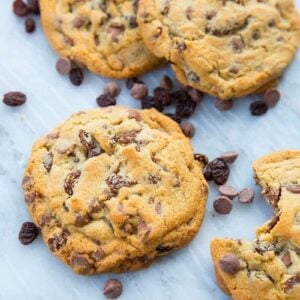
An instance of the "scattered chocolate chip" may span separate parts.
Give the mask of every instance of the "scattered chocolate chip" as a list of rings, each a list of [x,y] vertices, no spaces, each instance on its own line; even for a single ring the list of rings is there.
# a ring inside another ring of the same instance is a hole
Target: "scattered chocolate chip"
[[[204,93],[196,89],[192,88],[191,87],[188,91],[188,93],[193,101],[197,103],[199,103],[203,100],[204,96]]]
[[[162,245],[160,245],[156,247],[156,251],[159,253],[163,253],[168,252],[173,249],[172,248],[172,247],[165,245],[166,246]]]
[[[52,152],[48,152],[44,157],[43,162],[43,164],[44,168],[48,171],[46,172],[50,172],[51,168],[52,168],[53,160],[53,156]]]
[[[135,83],[139,84],[143,84],[143,81],[140,80],[136,77],[132,77],[134,78],[128,78],[126,81],[126,87],[129,89],[131,89]]]
[[[292,193],[299,194],[300,192],[300,184],[291,184],[286,187],[288,191]]]
[[[131,96],[135,99],[142,99],[142,98],[147,96],[148,92],[148,89],[145,84],[135,83],[134,83],[132,87],[130,92]]]
[[[258,101],[254,101],[256,102],[251,103],[250,108],[251,114],[255,116],[259,116],[265,114],[268,110],[268,106],[264,101],[260,100]]]
[[[88,159],[89,158],[100,155],[102,152],[102,150],[99,144],[90,134],[83,130],[80,130],[79,133],[79,139],[81,143],[85,149],[87,154]]]
[[[83,255],[79,254],[76,254],[72,255],[70,263],[73,268],[74,268],[76,272],[83,274],[87,274],[91,271],[92,267],[89,262],[88,258]]]
[[[134,110],[128,110],[128,118],[130,119],[134,119],[138,122],[141,121],[141,116],[138,111]]]
[[[115,98],[110,96],[106,94],[102,94],[104,95],[100,95],[96,100],[97,104],[101,107],[105,107],[109,106],[116,105],[116,100]]]
[[[36,202],[37,199],[39,199],[39,194],[35,192],[26,192],[24,198],[25,201],[27,205],[31,205],[32,203]]]
[[[115,279],[110,279],[108,280],[107,280],[104,286],[103,292],[106,297],[110,299],[114,299],[119,297],[122,293],[123,289],[122,283],[119,280]]]
[[[146,96],[141,99],[141,108],[143,109],[147,109],[154,108],[161,112],[163,111],[164,107],[162,104],[163,103],[158,102],[156,98],[151,96]]]
[[[284,291],[285,293],[289,293],[291,289],[292,290],[293,289],[295,285],[300,284],[300,276],[298,275],[297,275],[290,277],[284,284]]]
[[[25,23],[25,29],[27,33],[31,33],[35,31],[36,25],[34,19],[30,18],[32,17],[27,17],[29,18],[26,18]]]
[[[155,98],[158,103],[161,103],[161,105],[166,106],[170,105],[172,101],[170,92],[167,90],[161,87],[156,87],[153,92]]]
[[[75,68],[74,68],[70,71],[69,76],[71,83],[76,86],[80,86],[82,84],[84,77],[82,70],[78,67],[77,67]]]
[[[89,216],[87,215],[77,214],[75,218],[75,225],[79,227],[82,227],[88,224],[91,220]]]
[[[50,224],[53,219],[53,217],[51,213],[47,212],[42,215],[42,218],[41,222],[42,226],[46,226]]]
[[[271,89],[266,90],[264,94],[264,101],[268,106],[269,107],[273,107],[279,102],[281,95],[278,89],[274,88],[269,88]]]
[[[63,57],[59,58],[56,64],[56,68],[57,72],[63,75],[67,75],[71,72],[72,66],[72,65],[71,61],[67,58],[61,58]]]
[[[225,184],[229,176],[230,172],[229,168],[227,164],[224,160],[220,158],[217,158],[212,161],[208,163],[204,170],[204,175],[205,177],[208,181],[213,180],[217,185],[221,185]]]
[[[228,197],[222,196],[220,196],[214,201],[213,205],[216,212],[220,214],[225,215],[230,213],[232,209],[232,202]]]
[[[233,101],[232,99],[226,100],[224,100],[217,98],[215,102],[215,106],[218,110],[223,111],[227,111],[231,109],[232,109],[233,105]]]
[[[170,118],[179,124],[181,123],[181,118],[172,113],[164,113],[164,115]]]
[[[281,259],[283,263],[284,263],[287,268],[289,268],[292,264],[291,257],[289,252],[288,250],[282,255]]]
[[[39,15],[40,13],[39,0],[27,0],[28,5],[30,10],[33,14]]]
[[[119,87],[118,83],[114,82],[109,82],[105,84],[103,90],[104,94],[106,94],[113,98],[118,96],[120,94],[121,90],[120,85]]]
[[[239,202],[245,204],[252,203],[254,198],[254,191],[250,188],[246,188],[242,189],[239,193],[238,198]]]
[[[67,176],[64,183],[64,189],[67,194],[71,196],[73,195],[73,191],[76,180],[80,177],[81,173],[81,171],[80,170],[77,170],[70,172]]]
[[[237,273],[240,269],[240,263],[238,257],[235,255],[230,253],[225,255],[219,260],[219,265],[222,271],[229,274],[233,275]]]
[[[86,25],[89,21],[89,19],[87,17],[83,16],[76,16],[73,20],[72,24],[74,28],[78,29]]]
[[[242,38],[234,38],[231,40],[231,44],[234,51],[238,53],[242,52],[243,48],[244,48],[244,44],[242,40],[240,39]]]
[[[208,157],[206,155],[198,153],[195,153],[194,155],[194,159],[200,162],[204,168],[208,163]]]
[[[171,94],[172,100],[177,103],[176,106],[176,116],[177,116],[181,118],[187,118],[191,116],[195,110],[197,103],[193,101],[187,91],[183,90],[179,90]]]
[[[117,23],[112,23],[109,27],[107,31],[111,36],[112,41],[114,42],[118,42],[120,37],[123,33],[125,29],[125,26],[123,24]]]
[[[26,101],[26,96],[24,93],[20,92],[10,92],[5,94],[4,93],[3,102],[3,103],[9,106],[19,106],[25,103]]]
[[[182,131],[186,137],[191,138],[193,137],[195,133],[195,129],[193,125],[189,122],[183,122],[185,123],[181,123],[180,126]]]
[[[20,17],[22,17],[26,16],[30,13],[30,9],[26,3],[22,0],[15,0],[13,3],[13,10],[14,14]]]
[[[227,151],[223,153],[219,156],[227,163],[234,163],[236,159],[237,159],[239,154],[237,152],[233,151]]]
[[[238,190],[231,186],[227,185],[222,185],[220,186],[219,187],[219,193],[222,195],[227,197],[232,200],[233,199],[239,194]]]
[[[169,91],[170,90],[172,89],[173,85],[173,83],[170,77],[166,75],[165,75],[161,78],[160,83],[160,87],[164,89]]]
[[[24,245],[26,245],[30,244],[35,240],[39,233],[39,229],[34,223],[30,222],[24,222],[22,226],[19,233],[19,238],[20,242]]]
[[[67,238],[68,240],[69,233],[67,230],[63,230],[60,234],[54,236],[48,239],[48,244],[51,251],[54,252],[60,250],[67,242]]]

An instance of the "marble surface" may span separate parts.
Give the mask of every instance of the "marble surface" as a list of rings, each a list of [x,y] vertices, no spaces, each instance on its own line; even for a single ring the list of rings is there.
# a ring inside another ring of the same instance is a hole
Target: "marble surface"
[[[280,89],[283,95],[279,105],[260,118],[251,116],[248,109],[250,102],[259,98],[255,95],[236,102],[232,110],[226,113],[217,111],[211,98],[206,97],[191,119],[196,128],[197,134],[192,140],[195,150],[205,153],[212,159],[227,150],[237,150],[241,156],[231,168],[232,173],[228,183],[238,188],[251,187],[256,189],[256,197],[253,205],[242,205],[236,202],[232,213],[228,216],[214,215],[212,204],[217,192],[212,184],[207,207],[207,213],[201,230],[191,244],[167,257],[161,259],[148,269],[138,272],[115,275],[109,274],[86,277],[75,275],[63,264],[51,255],[39,237],[32,245],[25,247],[18,242],[18,232],[21,224],[30,219],[24,204],[20,185],[24,169],[34,141],[72,113],[83,109],[96,107],[95,99],[102,91],[103,84],[108,80],[88,73],[81,88],[70,85],[68,79],[57,74],[54,67],[57,57],[50,48],[39,27],[35,33],[30,35],[24,33],[23,20],[18,19],[11,13],[11,0],[1,0],[0,7],[0,94],[13,90],[19,90],[27,93],[28,101],[23,107],[13,108],[0,104],[0,246],[0,300],[68,300],[87,299],[91,300],[102,299],[102,287],[105,280],[113,276],[120,279],[124,284],[124,292],[120,299],[164,299],[188,299],[223,300],[228,299],[220,290],[216,284],[209,252],[209,242],[215,236],[254,239],[255,227],[261,224],[271,216],[272,211],[264,202],[252,178],[251,162],[267,152],[286,148],[299,149],[300,109],[300,52],[289,68],[280,84]],[[153,88],[158,82],[161,75],[171,71],[166,68],[141,77]],[[131,99],[122,81],[123,92],[118,98],[118,104],[139,107],[138,101]]]

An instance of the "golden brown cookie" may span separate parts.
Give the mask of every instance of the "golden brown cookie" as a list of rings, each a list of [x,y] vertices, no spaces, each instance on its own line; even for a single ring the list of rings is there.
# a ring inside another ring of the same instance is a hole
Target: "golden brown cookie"
[[[133,0],[119,0],[117,1],[109,0],[40,0],[41,12],[41,19],[44,31],[53,48],[62,56],[85,65],[92,72],[105,76],[116,78],[125,78],[132,77],[150,70],[161,63],[145,46],[139,33],[136,21],[136,11],[137,1]]]
[[[216,273],[217,281],[222,289],[235,300],[268,300],[272,299],[285,300],[300,300],[300,294],[300,151],[282,151],[265,156],[257,161],[253,165],[257,182],[262,188],[262,192],[265,198],[274,210],[274,216],[257,230],[257,236],[255,242],[227,239],[214,239],[211,244],[211,251]]]
[[[170,61],[178,79],[182,83],[218,97],[224,100],[249,94],[254,92],[280,76],[295,55],[300,38],[300,21],[292,0],[269,0],[265,1],[249,0],[236,1],[204,0],[185,1],[175,0],[139,0],[138,21],[145,44],[155,55]]]
[[[46,136],[35,143],[29,163],[25,172],[23,183],[26,203],[36,225],[40,227],[44,241],[52,252],[78,273],[87,274],[102,272],[136,270],[147,266],[158,256],[166,255],[171,251],[186,244],[193,239],[201,224],[204,214],[208,188],[202,174],[202,166],[194,157],[190,142],[182,133],[177,123],[154,110],[133,110],[122,107],[107,107],[109,108],[84,111],[74,115]]]

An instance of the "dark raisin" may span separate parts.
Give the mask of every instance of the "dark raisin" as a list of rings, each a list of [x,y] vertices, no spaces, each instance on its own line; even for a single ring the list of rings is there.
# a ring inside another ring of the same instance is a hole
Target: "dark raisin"
[[[116,104],[116,100],[115,98],[110,96],[106,94],[102,94],[104,95],[100,95],[96,100],[97,104],[101,107],[105,107],[109,106],[114,105]]]
[[[19,238],[20,242],[24,245],[26,245],[30,244],[35,240],[39,233],[39,229],[38,228],[34,223],[30,222],[25,222],[22,226],[19,233]]]
[[[131,89],[135,83],[142,84],[143,84],[143,81],[140,80],[136,77],[132,77],[134,78],[128,78],[126,81],[126,87],[129,89]]]
[[[230,172],[229,168],[227,164],[224,160],[220,158],[217,158],[212,161],[208,163],[206,167],[204,169],[204,175],[207,181],[213,180],[217,185],[220,185],[225,184],[229,176]]]
[[[187,91],[183,90],[179,90],[171,94],[172,99],[175,103],[176,101],[176,116],[177,116],[181,118],[187,118],[191,116],[195,110],[197,103],[194,101],[192,99]]]
[[[73,85],[78,86],[82,84],[84,77],[82,70],[78,67],[72,69],[69,75],[70,80]]]
[[[5,94],[4,93],[3,102],[3,103],[9,106],[19,106],[25,103],[26,101],[26,95],[24,93],[18,92],[10,92]]]
[[[83,130],[80,130],[79,133],[79,138],[81,143],[84,147],[87,153],[88,158],[89,158],[100,155],[102,152],[101,148],[99,144],[90,134]]]
[[[172,248],[173,247],[160,245],[156,247],[156,251],[160,253],[162,253],[169,252]]]
[[[25,29],[27,33],[31,33],[35,31],[36,25],[34,19],[30,18],[32,17],[27,17],[29,18],[26,18],[25,23]]]
[[[160,87],[156,87],[153,92],[154,96],[158,102],[162,104],[163,106],[167,106],[171,104],[172,101],[170,92],[164,88]]]
[[[40,13],[39,0],[27,0],[28,5],[30,10],[33,14],[39,15]]]
[[[22,17],[28,15],[30,13],[30,9],[26,3],[22,0],[15,0],[13,3],[13,10],[14,14],[20,17]]]
[[[268,110],[268,106],[264,101],[260,100],[258,101],[254,101],[256,102],[251,103],[250,108],[251,114],[255,116],[259,116],[265,114]]]
[[[164,107],[162,104],[163,103],[158,102],[156,98],[152,96],[146,96],[141,99],[141,105],[142,109],[147,109],[154,108],[161,112],[163,111]]]
[[[71,196],[72,194],[73,196],[73,190],[75,183],[76,180],[80,177],[81,173],[81,172],[79,169],[68,174],[65,180],[64,185],[65,192]]]

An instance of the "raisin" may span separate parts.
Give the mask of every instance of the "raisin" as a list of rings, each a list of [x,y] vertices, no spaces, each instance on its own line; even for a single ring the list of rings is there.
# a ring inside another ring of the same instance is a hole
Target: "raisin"
[[[73,85],[78,86],[82,84],[84,77],[82,70],[78,67],[72,69],[69,75],[70,80]]]
[[[116,100],[115,98],[110,96],[106,94],[102,94],[104,95],[100,95],[96,100],[97,104],[101,107],[105,107],[109,106],[114,105],[116,104]]]
[[[204,175],[207,181],[213,180],[217,185],[220,185],[225,184],[229,176],[230,172],[229,168],[227,164],[224,160],[220,158],[217,158],[212,161],[208,163],[204,170]]]
[[[159,102],[158,101],[155,97],[151,96],[146,96],[141,99],[141,105],[142,109],[147,109],[154,108],[158,110],[160,112],[162,112],[164,108],[163,104]]]
[[[178,90],[171,94],[172,100],[177,103],[176,106],[176,116],[177,116],[181,118],[186,118],[190,117],[193,113],[196,107],[197,103],[193,101],[188,92],[184,90]]]
[[[129,187],[135,184],[136,184],[136,182],[131,180],[126,176],[116,175],[118,174],[113,174],[106,179],[106,182],[107,184],[114,193],[118,192],[119,189],[123,187]]]
[[[39,15],[40,13],[39,0],[27,0],[28,5],[30,10],[33,14]]]
[[[157,102],[161,103],[163,106],[167,106],[171,104],[172,101],[171,96],[169,91],[164,88],[160,87],[156,87],[153,92],[155,99],[156,97]]]
[[[65,180],[64,185],[65,192],[71,196],[73,195],[73,190],[75,183],[76,179],[80,178],[81,172],[79,169],[68,174]]]
[[[265,114],[268,110],[268,106],[264,101],[260,100],[261,101],[256,101],[252,103],[251,102],[250,108],[251,114],[255,116],[259,116]]]
[[[99,144],[98,143],[90,134],[83,130],[80,130],[79,133],[79,138],[81,143],[85,149],[87,153],[87,157],[89,158],[100,155],[102,152],[102,150]]]
[[[24,245],[26,245],[30,244],[35,240],[39,233],[39,229],[38,228],[34,223],[30,222],[25,222],[22,226],[19,233],[19,238],[20,242]]]
[[[24,93],[18,92],[10,92],[5,94],[4,93],[3,102],[3,103],[9,106],[19,106],[25,103],[26,101],[26,95]]]

